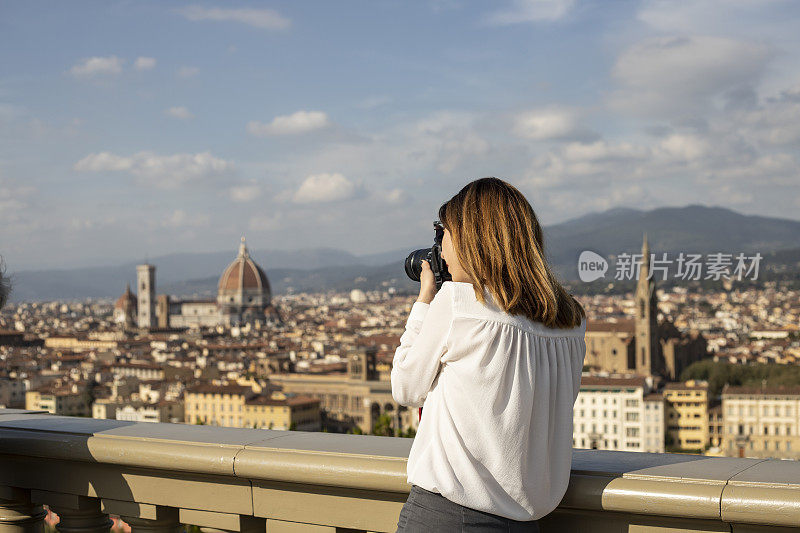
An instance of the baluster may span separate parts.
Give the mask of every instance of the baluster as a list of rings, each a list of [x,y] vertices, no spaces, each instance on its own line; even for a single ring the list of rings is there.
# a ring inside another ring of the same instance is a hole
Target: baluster
[[[0,533],[44,533],[44,519],[47,513],[42,506],[31,502],[30,497],[30,491],[11,487],[0,487]]]
[[[112,523],[107,514],[101,511],[100,500],[95,498],[81,497],[76,497],[72,505],[66,506],[61,504],[50,507],[60,517],[60,522],[56,525],[56,529],[61,533],[107,533],[111,527]]]

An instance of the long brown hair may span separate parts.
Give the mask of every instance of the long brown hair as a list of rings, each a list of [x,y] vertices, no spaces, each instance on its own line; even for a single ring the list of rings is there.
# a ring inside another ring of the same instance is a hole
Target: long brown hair
[[[547,327],[565,329],[579,326],[586,313],[580,303],[562,287],[546,262],[542,229],[530,204],[520,191],[504,181],[494,177],[487,177],[473,181],[440,207],[438,214],[440,221],[450,233],[458,260],[474,286],[476,296],[480,302],[484,303],[484,291],[487,287],[503,310],[513,315],[521,314],[533,321],[541,322]]]

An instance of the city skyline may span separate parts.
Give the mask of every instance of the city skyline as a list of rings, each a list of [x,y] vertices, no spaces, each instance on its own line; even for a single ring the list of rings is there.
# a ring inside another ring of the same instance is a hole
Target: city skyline
[[[6,66],[0,85],[0,254],[14,270],[77,267],[110,258],[151,257],[178,251],[224,251],[243,234],[266,249],[290,249],[329,246],[353,252],[384,251],[426,240],[436,208],[472,178],[495,174],[521,188],[546,226],[617,206],[647,209],[698,203],[796,220],[800,199],[796,142],[800,139],[800,43],[794,32],[800,8],[788,2],[696,2],[599,2],[521,0],[480,7],[452,0],[408,5],[385,1],[356,9],[318,3],[312,10],[281,1],[254,8],[246,4],[111,2],[2,4],[0,58]]]

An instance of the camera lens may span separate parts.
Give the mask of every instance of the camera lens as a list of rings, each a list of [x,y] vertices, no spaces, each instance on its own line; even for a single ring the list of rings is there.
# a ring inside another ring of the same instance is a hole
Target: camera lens
[[[419,282],[422,269],[422,260],[429,260],[430,248],[426,248],[420,249],[414,251],[409,254],[405,261],[405,272],[411,280]]]

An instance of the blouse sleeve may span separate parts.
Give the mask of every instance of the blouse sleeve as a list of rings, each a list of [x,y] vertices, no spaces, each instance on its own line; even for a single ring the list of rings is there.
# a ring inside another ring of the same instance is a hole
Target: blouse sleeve
[[[430,303],[414,302],[404,332],[400,339],[400,343],[394,355],[391,376],[392,397],[401,405],[412,407],[421,407],[440,369],[440,358],[447,350],[453,318],[453,305],[450,284],[445,283]]]

